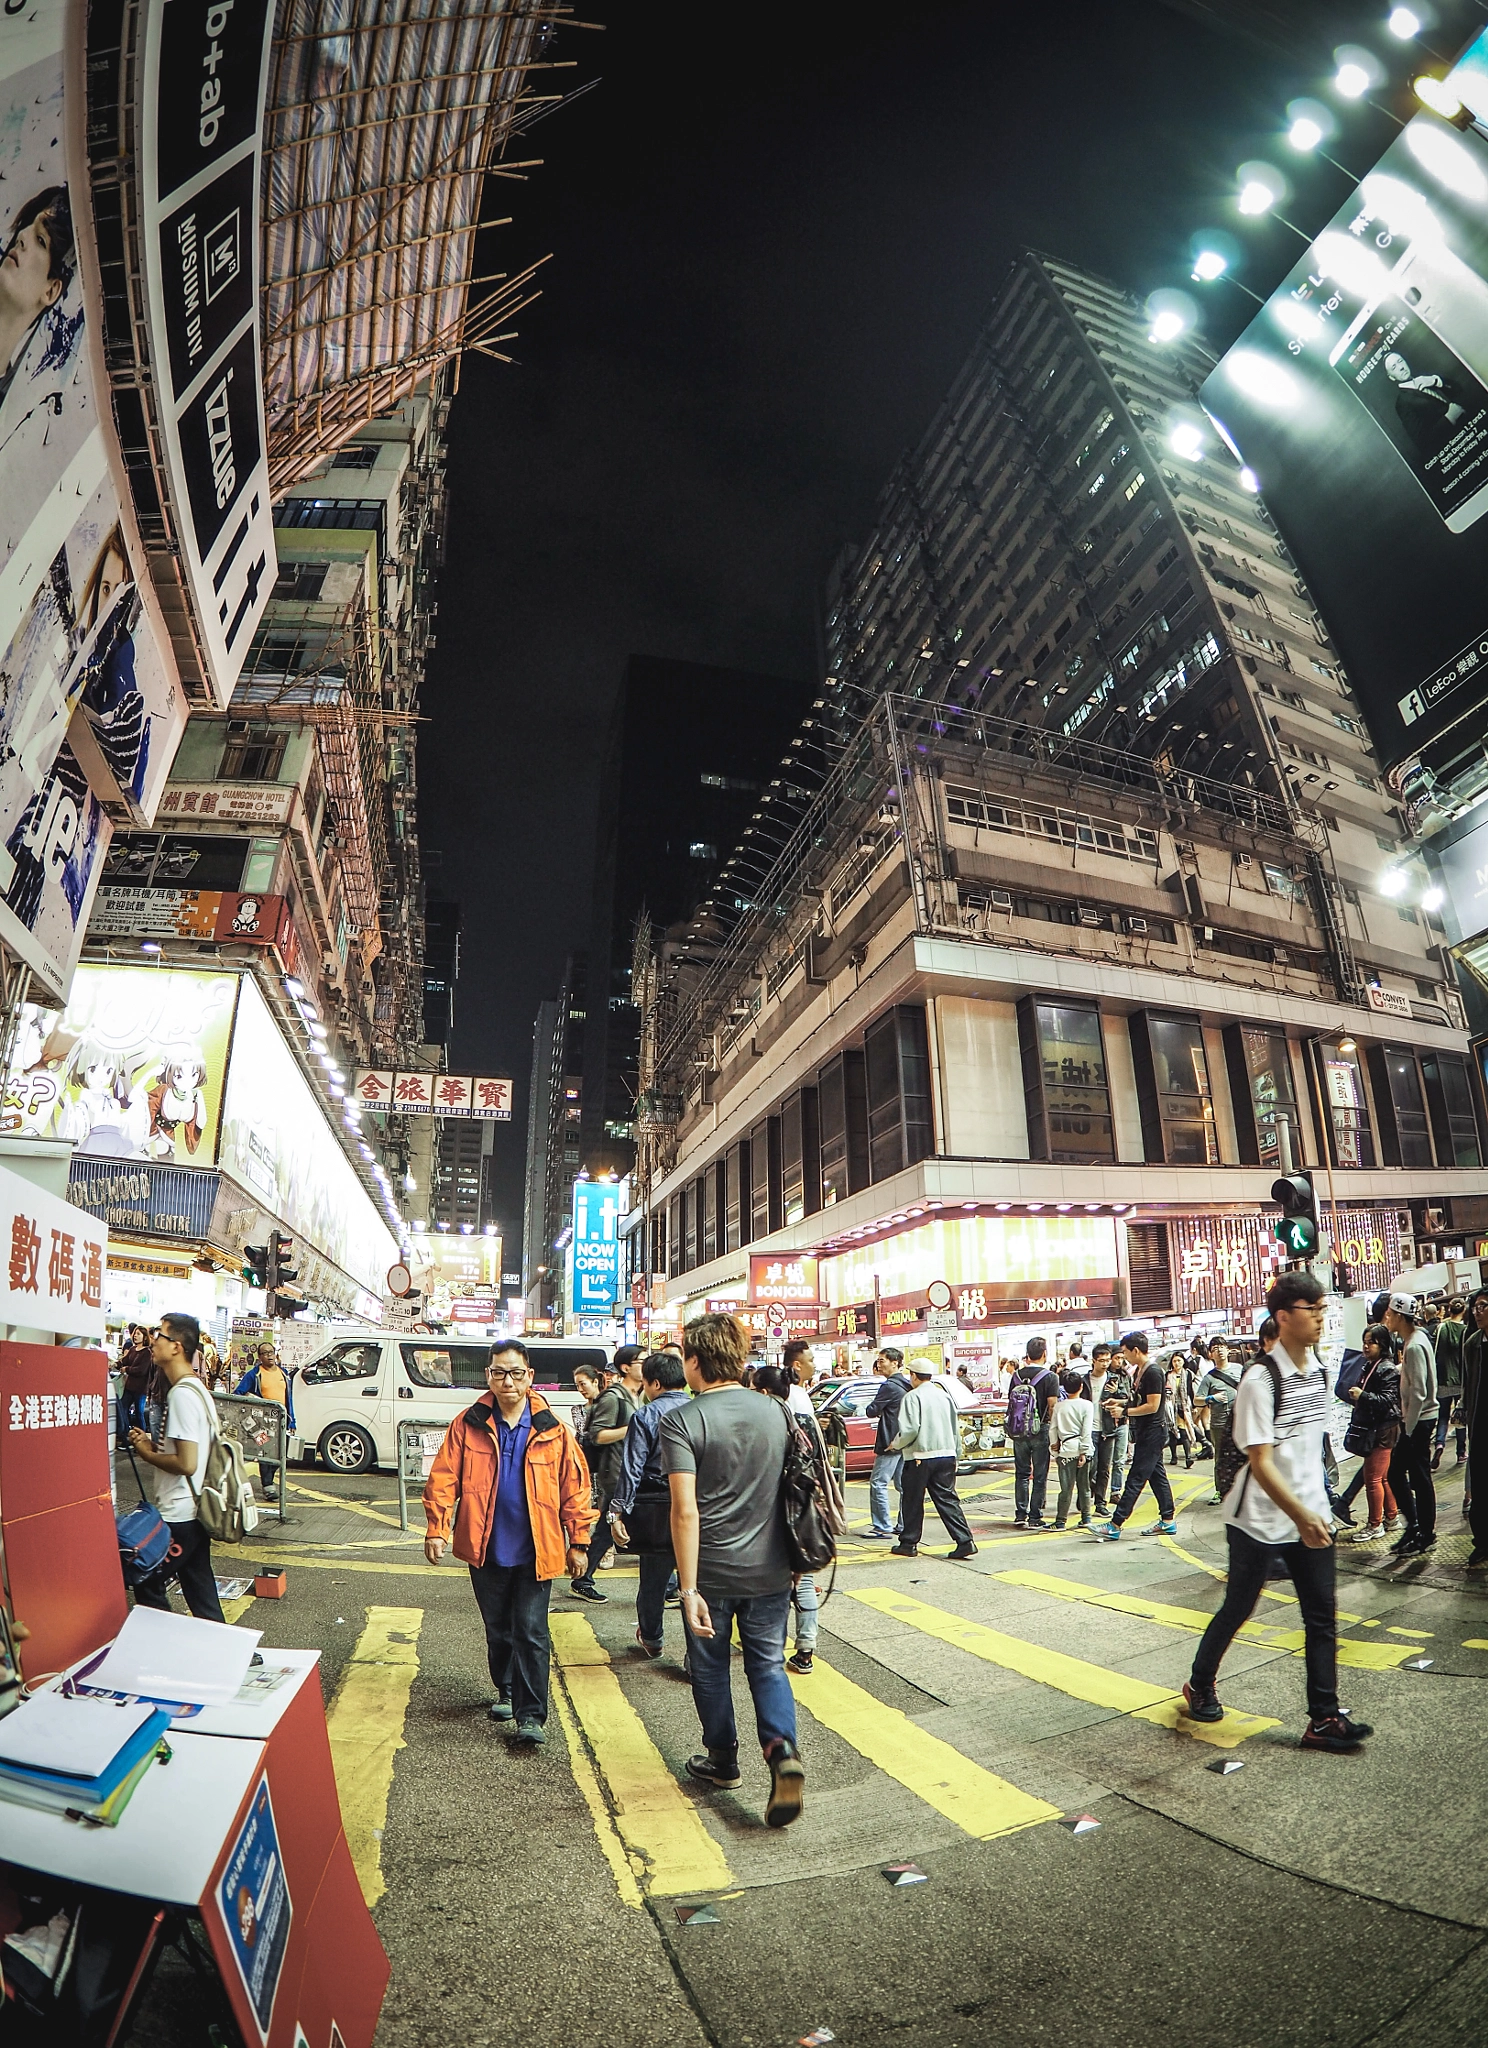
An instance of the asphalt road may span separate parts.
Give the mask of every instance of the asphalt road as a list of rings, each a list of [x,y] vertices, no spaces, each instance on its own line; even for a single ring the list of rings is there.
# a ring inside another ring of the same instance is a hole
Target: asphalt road
[[[483,1642],[464,1567],[424,1565],[417,1528],[400,1535],[392,1480],[293,1474],[287,1527],[262,1526],[253,1551],[287,1564],[289,1597],[245,1610],[268,1644],[320,1647],[334,1745],[383,1744],[383,1769],[343,1796],[349,1838],[394,1968],[378,2048],[775,2047],[825,2029],[850,2048],[1098,2041],[1102,2048],[1145,2048],[1181,2029],[1217,2048],[1477,2045],[1488,2035],[1488,1876],[1481,1755],[1488,1656],[1488,1591],[1461,1574],[1459,1477],[1443,1473],[1443,1559],[1410,1567],[1340,1551],[1344,1702],[1378,1732],[1358,1756],[1302,1753],[1303,1675],[1297,1607],[1277,1584],[1221,1674],[1229,1719],[1207,1740],[1176,1726],[1173,1700],[1219,1592],[1224,1547],[1205,1469],[1176,1474],[1181,1528],[1100,1546],[1081,1533],[1014,1535],[1007,1474],[963,1480],[982,1551],[967,1565],[946,1562],[940,1531],[913,1562],[853,1540],[823,1614],[817,1672],[796,1682],[809,1784],[803,1818],[784,1834],[763,1827],[766,1772],[748,1750],[740,1791],[709,1794],[681,1777],[699,1737],[673,1612],[664,1660],[648,1664],[634,1645],[633,1576],[604,1571],[602,1608],[554,1595],[555,1701],[545,1749],[521,1754],[488,1718]],[[891,1887],[884,1866],[913,1861],[928,1881]]]

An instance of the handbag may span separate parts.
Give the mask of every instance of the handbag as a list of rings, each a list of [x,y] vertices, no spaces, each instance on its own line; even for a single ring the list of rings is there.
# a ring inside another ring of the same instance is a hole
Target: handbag
[[[629,1540],[626,1549],[628,1554],[666,1556],[673,1555],[670,1521],[671,1505],[669,1491],[665,1493],[638,1493],[629,1511],[622,1516]]]
[[[147,1501],[132,1449],[126,1445],[140,1495],[140,1506],[125,1513],[116,1511],[116,1527],[122,1574],[127,1587],[136,1588],[153,1576],[165,1562],[172,1542],[169,1528],[155,1507]]]

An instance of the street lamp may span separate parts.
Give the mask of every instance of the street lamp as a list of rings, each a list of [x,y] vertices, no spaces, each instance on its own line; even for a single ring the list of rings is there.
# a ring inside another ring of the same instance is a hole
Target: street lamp
[[[1420,32],[1423,25],[1419,17],[1407,6],[1395,6],[1388,17],[1386,26],[1391,34],[1401,41],[1413,40]]]

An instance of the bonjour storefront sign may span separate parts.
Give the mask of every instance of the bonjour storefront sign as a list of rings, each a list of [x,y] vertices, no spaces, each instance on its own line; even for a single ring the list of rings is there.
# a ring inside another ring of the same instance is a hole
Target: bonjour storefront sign
[[[974,1331],[1021,1319],[1110,1319],[1118,1314],[1116,1277],[1040,1282],[1020,1281],[981,1281],[951,1285],[951,1307],[960,1331]],[[880,1341],[890,1341],[894,1335],[924,1334],[929,1304],[923,1291],[882,1297],[877,1308]]]

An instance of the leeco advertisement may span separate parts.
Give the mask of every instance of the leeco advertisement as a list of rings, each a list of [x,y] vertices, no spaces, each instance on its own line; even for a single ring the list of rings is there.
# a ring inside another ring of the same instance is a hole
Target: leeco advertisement
[[[1342,652],[1374,741],[1387,768],[1413,760],[1427,747],[1436,766],[1481,735],[1488,678],[1488,137],[1424,111],[1410,122],[1203,385],[1202,400],[1250,466]],[[1488,125],[1488,39],[1485,33],[1452,75],[1451,85]]]

